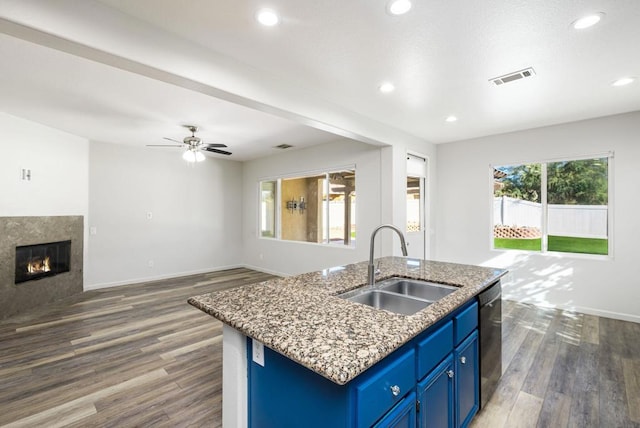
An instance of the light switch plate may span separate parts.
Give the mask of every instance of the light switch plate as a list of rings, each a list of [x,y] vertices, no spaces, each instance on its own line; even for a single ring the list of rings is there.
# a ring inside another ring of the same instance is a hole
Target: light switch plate
[[[259,365],[264,367],[264,345],[260,342],[254,339],[252,339],[252,358],[255,363]]]

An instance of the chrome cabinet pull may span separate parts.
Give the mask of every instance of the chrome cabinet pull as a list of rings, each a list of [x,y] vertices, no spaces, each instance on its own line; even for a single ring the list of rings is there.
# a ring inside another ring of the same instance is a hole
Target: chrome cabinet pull
[[[454,376],[454,372],[453,370],[449,370],[446,372],[449,378],[453,378]]]
[[[461,364],[466,364],[466,357],[464,356],[463,355],[460,359]]]
[[[390,388],[393,395],[394,396],[398,396],[400,393],[400,387],[398,385],[394,385]]]

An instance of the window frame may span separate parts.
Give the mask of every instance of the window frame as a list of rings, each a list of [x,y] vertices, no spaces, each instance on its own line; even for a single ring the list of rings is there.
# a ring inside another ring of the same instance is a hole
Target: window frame
[[[599,260],[614,260],[614,189],[615,157],[613,151],[590,154],[562,157],[530,161],[521,161],[494,163],[489,165],[490,181],[490,224],[489,243],[491,251],[508,252],[514,252],[554,257]],[[607,158],[607,254],[596,254],[553,251],[548,251],[548,225],[547,164],[559,162],[567,162],[594,159]],[[507,166],[531,165],[532,164],[541,164],[540,195],[542,212],[541,221],[541,249],[538,251],[495,247],[494,226],[495,219],[493,202],[495,196],[494,181],[494,170]]]
[[[308,170],[259,178],[257,182],[258,196],[258,210],[257,221],[258,239],[262,239],[301,244],[316,245],[333,248],[346,249],[355,249],[357,244],[355,240],[348,244],[338,244],[330,241],[330,230],[326,227],[326,236],[323,236],[323,242],[314,242],[282,238],[282,181],[285,180],[325,175],[326,182],[323,190],[328,192],[329,188],[329,175],[334,172],[340,172],[350,170],[354,172],[355,176],[356,190],[358,187],[358,181],[357,168],[355,164],[348,164],[319,169]],[[276,211],[275,215],[276,221],[275,228],[276,232],[273,237],[267,236],[262,236],[262,230],[261,221],[262,217],[261,186],[264,181],[275,181],[277,190],[275,206]],[[325,229],[325,224],[329,224],[329,202],[326,205],[326,214],[323,219],[323,229]],[[356,213],[356,232],[358,222]]]
[[[280,207],[277,202],[279,198],[280,191],[280,182],[276,180],[265,179],[258,182],[258,220],[257,228],[259,237],[269,239],[278,239],[278,230],[277,226],[279,221],[280,211]],[[263,191],[262,184],[265,182],[275,182],[274,197],[274,213],[273,236],[264,236],[264,231],[262,225],[263,215],[263,202],[262,197]]]

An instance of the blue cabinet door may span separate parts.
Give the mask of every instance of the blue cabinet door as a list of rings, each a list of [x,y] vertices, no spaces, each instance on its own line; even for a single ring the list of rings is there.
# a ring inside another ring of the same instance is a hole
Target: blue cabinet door
[[[356,428],[368,428],[402,400],[407,393],[415,389],[415,352],[413,348],[406,351],[400,351],[400,354],[395,353],[384,361],[370,369],[369,373],[363,375],[362,380],[356,380],[353,384],[355,395],[355,412],[357,421]]]
[[[379,421],[372,428],[416,428],[416,395],[413,391],[391,410]]]
[[[449,428],[454,426],[454,407],[453,358],[451,354],[441,363],[422,381],[418,385],[418,395],[420,404],[418,418],[420,428]]]
[[[479,407],[479,371],[478,348],[478,336],[477,331],[469,336],[464,342],[457,347],[454,353],[455,363],[454,362],[455,382],[455,393],[457,397],[456,404],[456,427],[466,427],[477,412]]]

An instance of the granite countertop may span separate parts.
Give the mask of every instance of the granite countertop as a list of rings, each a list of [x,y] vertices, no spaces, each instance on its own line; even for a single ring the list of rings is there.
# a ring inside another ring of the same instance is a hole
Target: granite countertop
[[[238,288],[191,297],[188,302],[192,305],[287,357],[338,384],[345,384],[461,305],[506,274],[505,270],[475,266],[396,257],[378,258],[380,272],[377,281],[393,276],[399,276],[449,284],[461,288],[413,315],[401,315],[341,299],[337,295],[366,284],[368,262],[363,262],[285,278],[271,280]]]

